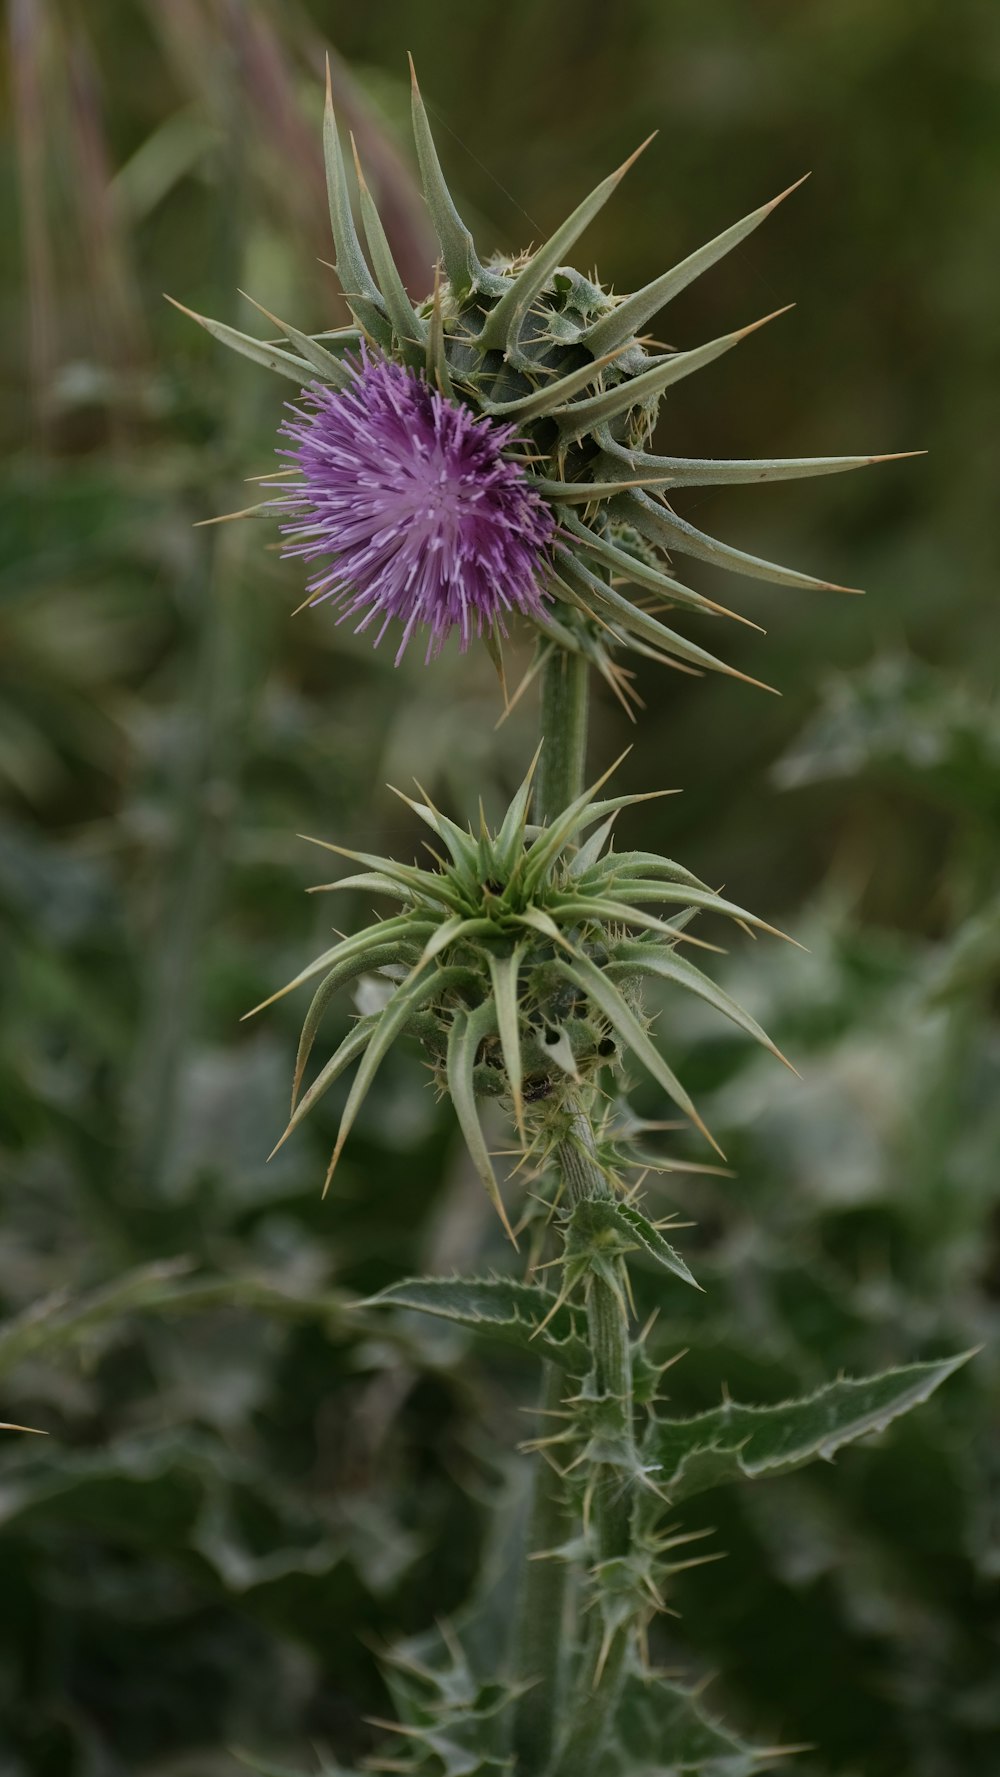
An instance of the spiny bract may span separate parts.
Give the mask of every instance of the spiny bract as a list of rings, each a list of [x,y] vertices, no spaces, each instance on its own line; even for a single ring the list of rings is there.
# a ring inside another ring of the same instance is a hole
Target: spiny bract
[[[607,850],[618,811],[645,798],[640,795],[597,796],[610,771],[543,828],[527,824],[534,762],[495,833],[482,818],[478,835],[453,823],[427,801],[405,800],[445,849],[432,870],[316,841],[364,868],[319,889],[365,891],[397,899],[402,911],[338,942],[264,1004],[322,975],[303,1027],[295,1071],[291,1118],[282,1143],[351,1063],[360,1062],[343,1112],[327,1183],[380,1063],[397,1036],[408,1033],[420,1038],[443,1088],[450,1093],[472,1157],[502,1218],[507,1221],[476,1107],[477,1096],[505,1096],[526,1146],[543,1154],[576,1113],[579,1091],[630,1052],[710,1141],[692,1100],[651,1039],[640,1001],[643,978],[664,980],[700,997],[777,1055],[777,1051],[755,1020],[678,951],[681,943],[698,943],[683,928],[703,910],[773,933],[774,928],[719,895],[677,863],[652,853]],[[381,1004],[361,1016],[300,1099],[302,1081],[326,1008],[337,989],[372,973],[381,979]]]
[[[637,156],[604,179],[540,248],[517,258],[483,263],[448,191],[415,77],[412,90],[413,129],[423,188],[442,254],[432,296],[414,305],[402,283],[382,224],[358,164],[360,214],[371,263],[361,251],[328,80],[323,142],[337,270],[356,325],[311,337],[262,310],[283,331],[280,344],[259,340],[201,316],[194,316],[219,340],[298,384],[348,390],[356,378],[359,349],[396,362],[431,382],[444,398],[518,433],[511,448],[557,521],[551,546],[538,558],[541,597],[532,612],[544,651],[556,645],[587,655],[625,700],[629,678],[613,657],[621,646],[685,670],[735,671],[667,626],[645,605],[718,613],[723,608],[674,579],[665,552],[674,551],[753,577],[795,588],[831,588],[833,583],[754,557],[704,534],[674,512],[666,496],[675,488],[791,479],[851,469],[888,458],[836,457],[772,460],[697,459],[649,454],[648,448],[665,390],[740,343],[761,321],[688,351],[653,349],[639,332],[667,302],[747,237],[788,193],[781,193],[631,296],[617,297],[563,262]],[[486,639],[497,658],[503,626],[487,611]],[[288,510],[279,499],[249,510],[260,513]]]

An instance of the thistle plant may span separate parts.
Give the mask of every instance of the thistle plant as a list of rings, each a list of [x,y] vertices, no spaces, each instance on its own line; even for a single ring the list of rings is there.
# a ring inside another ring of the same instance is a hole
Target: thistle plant
[[[506,691],[503,645],[514,623],[536,631],[530,677],[541,676],[541,743],[500,823],[454,821],[422,790],[402,798],[428,831],[428,861],[405,863],[317,841],[358,868],[318,888],[368,896],[382,911],[331,946],[268,1000],[313,984],[295,1065],[288,1138],[339,1078],[353,1068],[325,1189],[381,1062],[398,1038],[413,1040],[453,1107],[473,1161],[515,1247],[526,1233],[528,1270],[484,1277],[401,1280],[378,1304],[432,1313],[521,1348],[544,1364],[533,1495],[514,1632],[477,1664],[450,1633],[431,1649],[393,1655],[386,1675],[399,1713],[390,1750],[371,1767],[448,1777],[515,1769],[523,1777],[753,1772],[783,1749],[752,1748],[707,1717],[693,1692],[655,1672],[650,1625],[669,1605],[670,1573],[704,1558],[675,1514],[685,1499],[709,1487],[783,1473],[877,1429],[931,1393],[963,1357],[832,1383],[805,1399],[767,1408],[724,1403],[689,1420],[669,1417],[647,1329],[634,1325],[629,1257],[662,1267],[662,1319],[669,1323],[672,1290],[696,1284],[671,1228],[648,1217],[633,1179],[646,1126],[626,1102],[629,1070],[645,1073],[708,1145],[717,1146],[671,1062],[669,1028],[654,1027],[643,996],[660,980],[697,997],[784,1061],[756,1020],[717,986],[694,952],[713,949],[701,915],[780,938],[774,929],[666,855],[615,847],[617,817],[642,796],[605,793],[611,770],[584,787],[589,673],[595,668],[628,708],[630,652],[685,671],[740,673],[662,621],[671,612],[734,615],[674,577],[674,552],[793,588],[829,589],[833,583],[750,556],[702,533],[675,512],[667,496],[691,486],[791,479],[887,460],[870,456],[748,461],[660,456],[649,449],[666,390],[743,340],[750,326],[688,351],[666,351],[642,331],[668,301],[766,220],[784,192],[632,295],[617,298],[565,260],[632,163],[609,175],[537,251],[483,262],[450,196],[414,78],[413,128],[423,188],[441,251],[432,292],[415,303],[404,287],[360,166],[356,166],[363,253],[329,88],[323,137],[337,271],[355,324],[312,336],[270,315],[280,337],[262,340],[196,316],[218,339],[297,385],[264,501],[249,511],[280,521],[286,555],[309,564],[307,597],[403,652],[418,636],[430,666],[448,636],[488,647]],[[305,1084],[329,1005],[364,976],[367,1008]],[[508,1118],[518,1159],[508,1181],[499,1178],[482,1115],[488,1099]]]

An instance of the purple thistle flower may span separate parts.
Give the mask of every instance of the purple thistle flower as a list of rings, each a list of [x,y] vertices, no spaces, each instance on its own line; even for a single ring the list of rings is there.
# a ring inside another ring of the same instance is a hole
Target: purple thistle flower
[[[324,562],[308,583],[312,603],[331,598],[342,610],[340,621],[363,612],[358,631],[381,619],[376,646],[394,617],[404,624],[397,664],[418,624],[429,628],[428,661],[453,627],[459,629],[462,649],[495,625],[505,635],[505,615],[515,610],[537,617],[543,602],[542,559],[556,522],[520,464],[502,454],[516,433],[514,425],[501,425],[449,400],[410,371],[389,361],[373,361],[365,350],[349,389],[312,384],[281,430],[295,448],[278,453],[294,462],[302,479],[281,485],[280,511],[295,514],[282,528],[287,538],[283,555]]]

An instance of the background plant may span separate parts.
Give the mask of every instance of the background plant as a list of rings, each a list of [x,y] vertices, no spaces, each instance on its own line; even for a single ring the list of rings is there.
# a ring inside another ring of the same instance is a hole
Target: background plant
[[[364,1294],[408,1272],[490,1263],[467,1183],[451,1200],[436,1183],[451,1126],[392,1061],[378,1087],[411,1117],[408,1152],[387,1149],[377,1096],[339,1176],[337,1223],[313,1200],[337,1109],[266,1175],[257,1168],[280,1109],[295,1013],[274,1038],[234,1021],[275,983],[275,930],[286,934],[290,975],[319,928],[285,835],[319,824],[380,850],[414,849],[405,814],[351,808],[346,762],[365,785],[417,771],[439,802],[464,808],[478,782],[498,815],[532,746],[513,721],[478,757],[450,741],[486,730],[467,665],[449,708],[350,648],[316,664],[320,635],[287,625],[252,537],[187,531],[187,519],[243,503],[224,466],[244,474],[260,384],[233,371],[232,448],[217,433],[219,366],[158,315],[158,291],[178,287],[174,241],[197,262],[205,293],[186,283],[193,306],[223,314],[235,284],[263,287],[229,256],[237,244],[275,269],[265,300],[282,313],[282,275],[304,290],[314,246],[296,262],[285,239],[290,184],[275,181],[289,115],[261,99],[241,169],[253,201],[223,206],[203,181],[229,100],[281,66],[261,8],[224,20],[226,53],[206,54],[214,14],[193,14],[161,45],[125,7],[88,14],[88,45],[103,73],[113,166],[189,93],[196,107],[119,189],[113,241],[128,244],[159,377],[108,375],[127,334],[90,334],[85,295],[108,261],[73,249],[97,229],[94,194],[62,208],[92,85],[66,86],[66,23],[33,9],[46,25],[47,157],[51,251],[69,272],[50,285],[49,335],[61,365],[86,355],[100,373],[58,379],[53,454],[9,469],[6,617],[22,663],[6,704],[18,717],[5,904],[21,961],[5,979],[8,1308],[165,1252],[192,1252],[232,1272],[299,1255]],[[853,446],[860,430],[933,444],[934,501],[914,470],[893,492],[789,491],[740,504],[739,539],[757,552],[813,562],[879,595],[848,610],[777,593],[766,658],[783,703],[719,687],[646,684],[645,741],[687,791],[671,808],[678,849],[708,882],[723,880],[828,957],[821,983],[792,955],[786,1012],[734,985],[802,1066],[805,1037],[834,1065],[795,1102],[830,1106],[806,1131],[775,1067],[754,1085],[748,1055],[686,1014],[689,1083],[741,1174],[740,1187],[700,1183],[687,1251],[717,1308],[719,1350],[672,1372],[677,1407],[713,1406],[721,1370],[736,1394],[784,1393],[827,1372],[830,1342],[852,1370],[982,1337],[991,1323],[992,1196],[976,1157],[995,1046],[988,995],[976,984],[952,1064],[906,985],[936,969],[992,868],[984,840],[978,890],[965,861],[989,827],[989,752],[961,739],[950,772],[902,777],[898,761],[864,755],[807,796],[748,794],[806,715],[826,663],[859,660],[902,634],[947,677],[987,632],[986,453],[973,447],[982,402],[991,176],[981,80],[992,20],[970,7],[945,46],[908,11],[796,17],[764,41],[742,17],[709,42],[699,19],[630,13],[611,51],[623,100],[585,170],[526,82],[505,80],[512,127],[500,176],[514,191],[540,190],[519,160],[525,141],[548,143],[549,219],[677,106],[669,192],[639,163],[594,247],[633,286],[661,263],[634,258],[653,201],[679,251],[815,162],[830,191],[744,248],[733,289],[722,273],[699,291],[699,330],[723,332],[750,277],[763,279],[761,310],[820,274],[792,329],[684,392],[689,443],[750,452],[762,434],[809,449],[821,405],[827,445]],[[991,1373],[982,1359],[945,1404],[839,1474],[773,1484],[804,1527],[794,1562],[759,1522],[749,1492],[705,1500],[729,1561],[678,1581],[686,1661],[726,1665],[729,1719],[820,1743],[819,1769],[992,1769],[990,1440]],[[30,1470],[4,1536],[5,1569],[39,1602],[10,1626],[5,1734],[27,1770],[214,1758],[235,1740],[262,1742],[260,1672],[281,1667],[289,1756],[304,1764],[310,1737],[348,1748],[364,1684],[379,1711],[373,1662],[344,1632],[338,1585],[286,1527],[287,1572],[259,1582],[206,1557],[192,1518],[151,1510],[147,1540],[99,1503],[107,1478],[46,1494],[50,1462]],[[513,1442],[529,1370],[455,1367],[456,1343],[414,1345],[412,1384],[356,1370],[349,1337],[332,1348],[295,1322],[252,1344],[242,1323],[207,1307],[200,1319],[127,1321],[90,1341],[94,1363],[10,1372],[3,1418],[42,1422],[28,1404],[51,1392],[49,1427],[121,1469],[130,1435],[189,1420],[206,1433],[214,1465],[234,1440],[258,1459],[244,1503],[276,1472],[312,1501],[350,1503],[374,1472],[356,1451],[333,1456],[323,1402],[363,1419],[403,1520],[437,1545],[435,1606],[457,1605],[481,1534],[485,1443]],[[476,137],[484,78],[505,83],[502,59],[454,21],[438,42],[434,91],[461,135]],[[368,1607],[379,1626],[426,1622],[428,1564],[415,1559]],[[462,184],[516,245],[528,228],[470,160]],[[738,1266],[741,1314],[755,1306],[760,1351],[747,1353],[712,1255]],[[843,1155],[864,1202],[831,1195],[826,1157],[849,1128],[863,1132]],[[777,1696],[757,1654],[765,1621],[798,1677]],[[844,240],[871,242],[878,297],[860,303]],[[837,1260],[822,1315],[802,1276],[804,1226],[821,1273]],[[152,1502],[178,1499],[177,1464],[133,1480]],[[533,8],[503,53],[545,57]],[[813,1688],[817,1645],[840,1680],[835,1701]],[[928,270],[921,190],[945,233]],[[374,56],[361,19],[342,22],[353,59]],[[205,430],[219,440],[220,486],[205,488]],[[894,1346],[885,1348],[878,1277],[888,1269]],[[65,1547],[89,1565],[77,1599],[67,1592]],[[377,1162],[383,1195],[376,1225],[360,1181]],[[406,97],[387,74],[370,87],[398,116]],[[807,922],[795,903],[826,878],[832,886]],[[587,86],[583,41],[557,64]],[[626,738],[599,705],[604,757]],[[265,192],[279,193],[282,241],[269,225]],[[211,1645],[222,1682],[196,1687]],[[877,1006],[888,1036],[874,1047],[865,1032]],[[427,66],[415,18],[400,32]],[[645,788],[646,773],[625,765],[622,788]],[[751,608],[767,623],[773,596],[761,589]],[[720,152],[739,145],[720,192]],[[923,125],[941,118],[948,153]],[[194,175],[167,152],[180,138]]]

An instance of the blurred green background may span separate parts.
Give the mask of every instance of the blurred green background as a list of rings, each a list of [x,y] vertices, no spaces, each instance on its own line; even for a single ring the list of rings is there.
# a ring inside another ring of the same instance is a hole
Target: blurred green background
[[[0,1777],[236,1777],[235,1747],[314,1771],[370,1747],[364,1715],[385,1710],[376,1647],[461,1608],[487,1555],[490,1515],[519,1491],[531,1367],[425,1325],[358,1314],[349,1301],[405,1274],[507,1262],[479,1189],[416,1053],[390,1057],[325,1205],[318,1192],[338,1109],[332,1098],[272,1164],[302,1006],[290,1000],[250,1025],[239,1018],[323,945],[331,912],[302,893],[318,870],[301,832],[410,856],[418,838],[384,783],[417,775],[454,814],[509,794],[535,743],[532,695],[504,726],[486,658],[393,665],[319,611],[294,618],[302,581],[264,525],[192,526],[249,502],[243,478],[269,468],[284,387],[218,349],[160,294],[254,331],[240,288],[312,331],[343,320],[329,258],[319,141],[323,49],[415,293],[428,284],[431,251],[412,183],[404,51],[413,50],[451,181],[484,249],[536,242],[652,128],[660,133],[586,240],[584,267],[630,289],[811,169],[812,181],[660,322],[670,343],[689,346],[795,299],[799,308],[673,396],[659,439],[678,454],[787,455],[928,448],[928,458],[810,485],[692,493],[680,510],[743,547],[869,589],[864,601],[694,575],[770,631],[729,635],[730,657],[783,695],[649,671],[638,731],[598,693],[591,752],[595,771],[634,739],[625,787],[683,786],[629,828],[795,933],[810,953],[745,941],[718,968],[804,1073],[801,1085],[684,1003],[666,1002],[660,1029],[731,1157],[735,1179],[678,1174],[650,1190],[696,1223],[685,1238],[708,1295],[663,1303],[661,1353],[693,1348],[671,1374],[676,1404],[781,1394],[836,1373],[984,1344],[984,1353],[910,1423],[827,1471],[697,1503],[728,1559],[679,1579],[656,1657],[695,1676],[718,1672],[709,1700],[754,1736],[812,1744],[795,1768],[817,1777],[994,1777],[1000,1766],[1000,1453],[996,1340],[1000,1286],[1000,725],[996,689],[1000,10],[988,0],[573,0],[335,6],[327,0],[8,0],[0,274],[3,474],[0,526],[0,1196],[0,1418],[45,1428],[48,1441],[0,1435]]]

